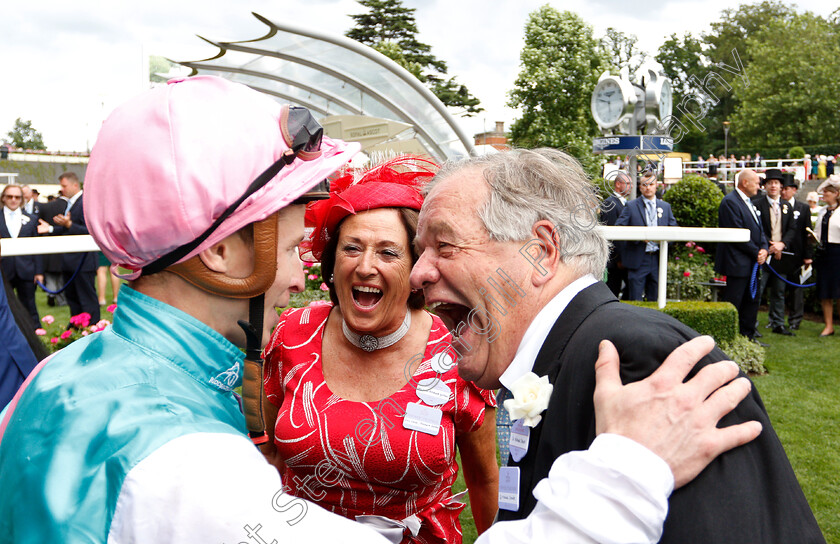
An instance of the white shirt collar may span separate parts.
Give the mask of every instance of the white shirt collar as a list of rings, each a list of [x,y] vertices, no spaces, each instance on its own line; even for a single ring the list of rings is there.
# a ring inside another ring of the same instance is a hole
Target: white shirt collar
[[[612,193],[619,199],[622,204],[622,205],[626,205],[626,198],[620,194],[616,192]]]
[[[527,329],[522,339],[512,362],[498,380],[508,389],[522,376],[532,371],[535,360],[542,346],[555,323],[572,299],[583,290],[597,281],[590,273],[573,281],[550,300],[538,313]]]
[[[766,196],[768,202],[771,206],[775,203],[780,203],[781,201],[781,199],[780,198],[775,200],[768,196]]]
[[[21,208],[15,209],[17,210],[12,210],[6,206],[4,206],[4,211],[6,215],[7,216],[11,216],[20,215],[21,213]]]
[[[735,189],[743,201],[747,202],[750,206],[751,204],[752,206],[750,197],[749,197],[741,190],[737,187]]]
[[[79,198],[81,198],[83,191],[82,192],[81,190],[68,200],[68,204],[67,209],[69,210],[76,202]]]

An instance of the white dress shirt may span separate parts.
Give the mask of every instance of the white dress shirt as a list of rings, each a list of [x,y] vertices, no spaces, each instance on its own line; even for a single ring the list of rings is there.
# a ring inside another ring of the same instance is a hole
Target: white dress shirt
[[[597,282],[590,273],[575,280],[558,293],[540,311],[531,323],[524,334],[513,360],[499,379],[503,386],[510,390],[513,383],[525,374],[532,371],[535,360],[552,327],[573,298],[583,290]]]
[[[13,211],[4,205],[4,217],[7,228],[12,238],[17,238],[20,232],[22,225],[22,220],[23,216],[20,208]]]
[[[79,191],[79,192],[69,199],[67,205],[65,213],[65,215],[67,214],[76,202],[78,200],[82,197],[83,191]]]
[[[756,222],[760,224],[755,208],[750,198],[742,191],[736,187],[735,190],[747,206]]]
[[[540,481],[534,489],[534,495],[538,502],[531,514],[524,520],[497,522],[477,540],[476,544],[611,543],[653,543],[659,541],[668,509],[668,498],[673,489],[673,476],[667,464],[645,447],[625,437],[606,433],[598,436],[588,450],[566,453],[555,460],[547,478]],[[536,357],[556,321],[574,297],[597,280],[591,275],[586,275],[572,282],[543,307],[526,330],[512,362],[499,379],[508,390],[515,381],[532,370]]]

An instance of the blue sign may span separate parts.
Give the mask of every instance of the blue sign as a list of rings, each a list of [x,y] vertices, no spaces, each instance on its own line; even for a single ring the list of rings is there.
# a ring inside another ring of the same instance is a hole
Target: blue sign
[[[650,153],[661,154],[668,153],[673,151],[673,138],[665,136],[649,135],[625,136],[614,136],[598,137],[593,139],[593,152],[597,154],[633,154]]]

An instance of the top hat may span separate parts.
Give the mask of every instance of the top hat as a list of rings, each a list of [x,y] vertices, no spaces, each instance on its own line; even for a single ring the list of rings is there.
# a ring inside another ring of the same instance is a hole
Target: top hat
[[[784,181],[784,176],[780,169],[774,168],[766,170],[764,178],[761,184],[763,186],[768,181],[774,179],[779,180],[782,184]]]
[[[796,181],[792,172],[783,172],[784,179],[782,183],[783,187],[794,187],[798,188],[798,185]]]

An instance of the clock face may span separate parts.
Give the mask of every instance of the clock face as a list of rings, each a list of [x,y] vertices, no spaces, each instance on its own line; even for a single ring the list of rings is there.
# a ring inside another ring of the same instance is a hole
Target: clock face
[[[659,116],[660,120],[663,120],[670,116],[672,112],[673,96],[670,82],[666,79],[664,80],[660,91],[659,108]]]
[[[624,111],[624,100],[621,88],[618,83],[610,79],[606,79],[598,84],[595,91],[593,99],[593,113],[599,125],[606,127],[614,126],[620,119]]]

